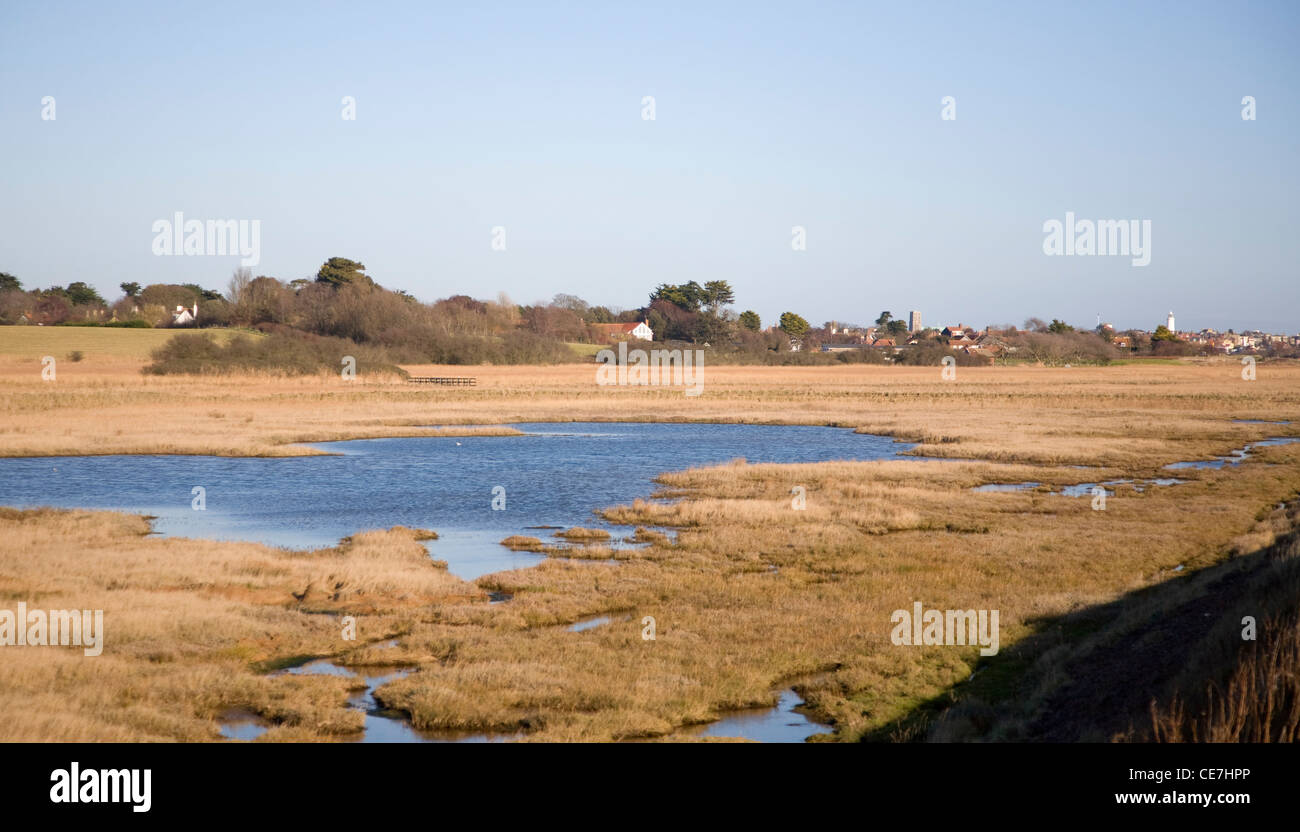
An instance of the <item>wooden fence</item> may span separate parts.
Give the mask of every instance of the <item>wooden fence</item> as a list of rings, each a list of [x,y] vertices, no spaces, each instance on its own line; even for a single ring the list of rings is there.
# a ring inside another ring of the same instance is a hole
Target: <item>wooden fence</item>
[[[410,383],[447,385],[470,386],[476,385],[476,379],[472,377],[410,377],[406,380]]]

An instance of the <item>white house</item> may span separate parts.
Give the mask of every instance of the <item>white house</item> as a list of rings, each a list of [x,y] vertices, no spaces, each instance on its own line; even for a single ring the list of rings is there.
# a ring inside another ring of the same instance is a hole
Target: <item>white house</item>
[[[172,325],[175,326],[193,323],[197,320],[198,308],[198,304],[196,300],[192,310],[186,308],[178,305],[173,315]]]

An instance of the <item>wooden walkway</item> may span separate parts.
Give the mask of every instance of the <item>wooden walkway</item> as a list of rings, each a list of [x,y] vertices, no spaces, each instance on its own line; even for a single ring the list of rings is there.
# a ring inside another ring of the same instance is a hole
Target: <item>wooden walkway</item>
[[[476,386],[476,379],[472,377],[408,377],[408,383],[471,386]]]

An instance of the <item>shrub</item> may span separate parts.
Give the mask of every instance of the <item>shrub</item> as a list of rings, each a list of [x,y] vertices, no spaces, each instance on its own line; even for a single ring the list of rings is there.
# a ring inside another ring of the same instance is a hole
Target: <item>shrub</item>
[[[922,342],[912,347],[903,350],[896,358],[896,363],[917,366],[940,366],[944,357],[953,357],[958,366],[984,366],[990,363],[989,359],[979,355],[955,350],[939,341],[932,340]]]
[[[506,334],[502,339],[501,350],[502,364],[555,364],[573,361],[576,355],[564,343],[523,330],[519,330]]]
[[[887,357],[884,350],[864,347],[863,348],[841,351],[833,354],[836,360],[843,363],[864,364],[874,364],[881,365],[887,363]]]
[[[354,356],[358,374],[369,373],[395,374],[405,377],[407,373],[391,363],[388,356],[382,351],[343,339],[312,335],[284,329],[258,339],[238,336],[221,345],[208,333],[178,334],[152,353],[153,362],[144,368],[144,372],[154,374],[220,374],[247,371],[261,371],[287,375],[299,375],[340,372],[344,356]]]
[[[1118,355],[1117,350],[1094,333],[1072,332],[1057,334],[1038,332],[1027,332],[1007,339],[1009,343],[1017,347],[1021,356],[1049,366],[1057,366],[1068,363],[1075,364],[1107,364]]]

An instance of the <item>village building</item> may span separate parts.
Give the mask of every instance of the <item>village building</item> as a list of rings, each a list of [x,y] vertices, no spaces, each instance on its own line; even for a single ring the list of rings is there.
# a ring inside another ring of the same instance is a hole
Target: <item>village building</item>
[[[630,323],[593,324],[592,328],[609,340],[633,340],[652,341],[654,334],[652,328],[648,325],[648,321]]]
[[[948,343],[953,347],[970,346],[975,344],[980,333],[959,323],[958,325],[946,327],[943,329],[941,334],[948,339]]]
[[[172,317],[172,326],[182,326],[192,324],[196,322],[198,313],[198,304],[196,300],[192,310],[186,308],[178,305]]]

